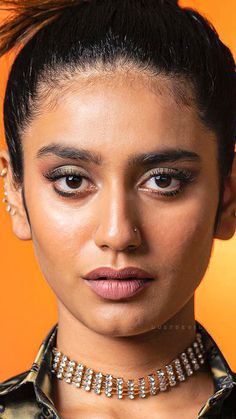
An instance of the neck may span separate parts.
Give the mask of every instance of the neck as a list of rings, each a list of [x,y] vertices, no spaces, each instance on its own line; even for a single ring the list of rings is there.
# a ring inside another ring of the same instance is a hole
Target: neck
[[[126,379],[138,377],[146,375],[155,369],[161,368],[167,364],[192,343],[195,337],[194,300],[192,299],[174,316],[163,325],[143,334],[127,337],[107,336],[99,334],[88,328],[81,322],[73,317],[64,306],[58,305],[58,311],[59,315],[57,341],[56,344],[57,348],[71,359],[93,369],[104,373],[122,377]]]
[[[104,374],[111,374],[116,377],[122,377],[126,380],[144,376],[156,369],[159,369],[168,364],[180,353],[190,346],[195,339],[194,299],[187,303],[185,307],[163,325],[147,333],[129,337],[115,337],[103,335],[94,332],[72,316],[63,306],[59,307],[59,313],[58,330],[56,346],[72,360],[83,363],[87,367],[91,368]],[[145,400],[138,398],[132,403],[124,398],[121,402],[115,398],[99,397],[93,393],[80,390],[62,380],[57,379],[53,374],[53,400],[59,414],[64,418],[92,416],[97,417],[98,411],[101,417],[146,417],[147,408],[152,411],[163,412],[164,416],[172,417],[182,417],[183,411],[188,413],[188,417],[195,417],[205,401],[214,392],[214,384],[209,369],[201,369],[182,385],[176,386],[175,391],[162,392],[156,397],[150,397]],[[179,406],[179,416],[176,412],[176,406]],[[139,412],[139,416],[137,416],[137,408]]]

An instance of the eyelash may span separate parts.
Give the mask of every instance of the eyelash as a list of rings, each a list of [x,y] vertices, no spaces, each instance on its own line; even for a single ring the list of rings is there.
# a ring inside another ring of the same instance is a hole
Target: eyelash
[[[167,197],[173,197],[177,195],[182,192],[185,186],[194,180],[196,176],[188,170],[182,169],[158,168],[150,172],[148,178],[144,181],[146,182],[150,179],[154,178],[158,176],[165,175],[168,177],[181,181],[181,185],[179,188],[172,191],[163,192],[157,191],[150,191],[151,193]],[[60,179],[71,177],[90,180],[84,173],[72,169],[58,168],[58,169],[51,171],[45,173],[44,175],[50,182],[54,182]],[[56,193],[64,197],[71,198],[76,198],[79,194],[80,196],[85,192],[65,192],[58,189],[54,186]]]
[[[162,192],[158,191],[151,191],[151,193],[167,197],[173,197],[177,195],[182,192],[185,186],[194,180],[196,176],[191,172],[189,170],[181,169],[159,168],[160,169],[155,169],[149,173],[148,179],[145,182],[154,177],[154,178],[158,176],[165,175],[168,177],[175,179],[180,181],[181,185],[179,188],[172,191]]]

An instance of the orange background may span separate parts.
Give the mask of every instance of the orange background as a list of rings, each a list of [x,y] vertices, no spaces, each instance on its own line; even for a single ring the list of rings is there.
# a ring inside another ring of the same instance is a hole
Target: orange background
[[[1,238],[0,242],[1,258],[0,328],[1,334],[0,359],[0,381],[29,368],[38,350],[40,343],[51,327],[57,320],[55,297],[49,288],[40,271],[34,256],[31,242],[20,241],[12,234],[9,215],[5,210],[4,204],[0,202],[0,214]],[[236,236],[228,241],[215,240],[212,258],[205,277],[196,293],[196,317],[207,329],[212,335],[227,359],[232,369],[236,371],[236,264],[234,259],[236,250]],[[235,27],[236,5],[235,0],[182,0],[181,5],[194,7],[207,17],[213,24],[219,33],[221,38],[231,49],[236,57],[236,34]],[[4,57],[0,62],[1,66],[0,101],[2,102],[8,69],[11,58]],[[1,126],[1,147],[5,147],[3,130]],[[3,196],[2,181],[0,187],[0,196]]]

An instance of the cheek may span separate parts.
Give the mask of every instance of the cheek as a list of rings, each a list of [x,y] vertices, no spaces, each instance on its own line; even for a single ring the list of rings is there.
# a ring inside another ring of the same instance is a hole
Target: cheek
[[[92,239],[91,222],[91,217],[88,210],[75,209],[71,210],[57,203],[56,205],[51,204],[43,205],[37,207],[31,206],[32,238],[36,256],[43,272],[47,279],[53,280],[59,276],[63,277],[63,280],[70,280],[73,276],[73,269],[78,275],[78,269],[82,266],[81,262],[83,258],[82,254],[85,250],[87,244]]]
[[[209,247],[211,247],[213,236],[213,231],[216,207],[216,201],[214,204],[214,199],[210,202],[196,197],[187,201],[185,205],[179,201],[160,211],[159,211],[154,222],[153,218],[149,226],[150,236],[149,242],[152,247],[151,252],[156,254],[159,267],[162,266],[165,270],[175,265],[175,269],[186,268],[189,264],[202,265],[209,256]]]

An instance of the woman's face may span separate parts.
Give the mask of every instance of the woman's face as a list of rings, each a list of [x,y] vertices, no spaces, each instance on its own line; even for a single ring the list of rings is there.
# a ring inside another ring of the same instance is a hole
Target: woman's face
[[[60,306],[89,328],[99,333],[116,336],[128,336],[148,331],[165,323],[189,302],[207,267],[212,247],[214,225],[219,195],[216,138],[202,124],[195,109],[177,101],[170,82],[156,79],[157,87],[159,82],[160,93],[155,93],[144,82],[127,78],[121,83],[114,77],[112,82],[97,79],[90,84],[78,79],[66,92],[62,91],[52,109],[42,106],[40,114],[36,116],[23,134],[24,162],[25,175],[24,184],[26,203],[30,218],[32,238],[37,259],[45,277],[60,302]],[[82,278],[90,271],[103,266],[118,269],[133,266],[146,270],[154,279],[147,287],[133,297],[114,301],[98,296]],[[80,160],[73,149],[93,153],[100,162]],[[145,154],[156,153],[158,158],[141,161],[135,157]],[[50,150],[52,144],[64,151],[60,157]],[[69,178],[72,174],[78,178]],[[69,156],[72,147],[73,154]]]

